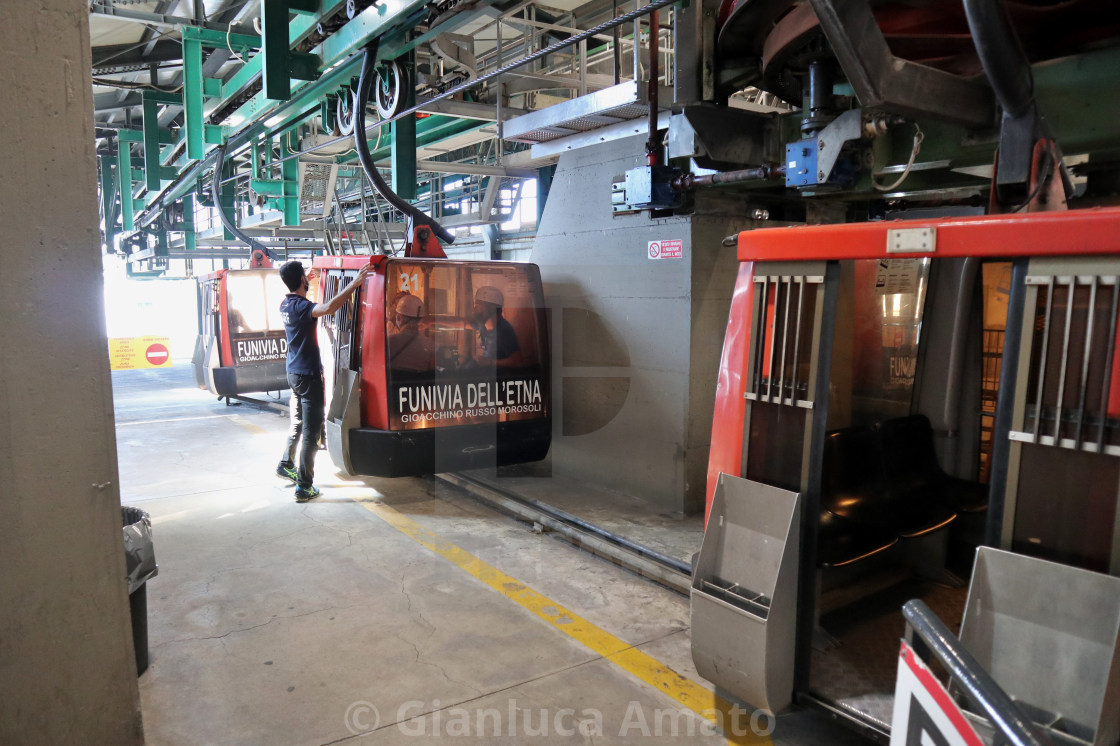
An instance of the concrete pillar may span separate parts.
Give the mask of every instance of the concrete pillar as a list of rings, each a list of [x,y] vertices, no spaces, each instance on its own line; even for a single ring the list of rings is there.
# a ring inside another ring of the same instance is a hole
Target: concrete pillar
[[[614,216],[611,206],[611,183],[622,180],[626,170],[644,163],[643,136],[564,153],[558,165],[530,259],[540,266],[546,297],[552,310],[554,437],[550,456],[553,473],[622,490],[646,500],[657,511],[680,516],[703,510],[714,393],[723,334],[738,265],[735,250],[721,246],[722,237],[749,226],[745,204],[711,204],[702,196],[693,215],[653,219],[648,212]],[[650,242],[666,249],[652,259]]]
[[[105,329],[93,133],[88,12],[85,0],[0,2],[0,100],[0,164],[4,169],[0,187],[0,320],[0,424],[0,721],[0,744],[80,743],[131,744],[143,741],[125,578],[112,398]]]

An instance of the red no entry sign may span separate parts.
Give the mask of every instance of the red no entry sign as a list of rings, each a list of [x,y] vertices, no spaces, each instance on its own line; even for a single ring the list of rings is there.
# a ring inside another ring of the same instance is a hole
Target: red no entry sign
[[[168,348],[162,344],[157,343],[149,345],[145,352],[145,358],[152,366],[159,366],[164,364],[168,361],[170,356]]]

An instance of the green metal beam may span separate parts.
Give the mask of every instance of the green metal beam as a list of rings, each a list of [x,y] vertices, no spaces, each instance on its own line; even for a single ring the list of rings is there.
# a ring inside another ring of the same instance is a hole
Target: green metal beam
[[[240,93],[261,74],[264,53],[252,57],[225,83],[203,77],[201,70],[201,50],[203,46],[225,48],[225,35],[197,29],[184,29],[184,92],[190,95],[186,106],[184,130],[188,133],[188,160],[200,160],[205,154],[206,136],[197,134],[202,130],[205,117]],[[285,22],[290,46],[296,44],[315,30],[318,18],[332,13],[345,4],[345,0],[324,0],[315,3],[319,12],[298,17],[289,24]],[[318,57],[313,54],[290,52],[290,76],[296,80],[311,81],[318,77],[320,64]],[[252,120],[258,112],[272,103],[267,97],[259,94],[235,113],[231,120],[241,125]],[[261,47],[263,41],[258,37],[243,35],[231,35],[232,47],[246,51]],[[305,0],[300,7],[292,7],[297,12],[308,12],[303,9],[312,6],[311,0]]]
[[[329,131],[334,130],[336,123],[337,103],[339,97],[333,94],[329,94],[320,101],[320,109],[319,114],[324,130]]]
[[[270,197],[284,197],[283,180],[273,180],[252,178],[250,181],[250,185],[253,192]]]
[[[261,71],[261,54],[253,57],[226,83],[220,86],[220,100],[204,104],[204,96],[218,93],[215,83],[202,75],[202,55],[203,37],[184,29],[184,126],[179,136],[188,142],[183,157],[176,163],[182,170],[178,184],[166,195],[152,194],[150,203],[169,204],[191,191],[202,167],[198,164],[190,165],[191,161],[197,162],[205,157],[206,134],[203,125],[205,115],[245,88]],[[231,119],[235,129],[233,146],[241,145],[266,131],[284,127],[309,115],[308,111],[301,109],[302,100],[292,105],[283,104],[279,107],[259,94],[239,109]],[[292,45],[300,42],[315,30],[318,18],[329,16],[344,6],[347,0],[320,0],[318,14],[299,16],[289,24],[289,38]],[[318,98],[337,88],[356,74],[360,67],[360,60],[354,59],[334,70],[325,84],[315,84],[301,91],[301,99]],[[268,126],[256,116],[271,108]],[[215,37],[207,37],[208,42],[220,41]],[[216,46],[224,46],[224,34],[219,34],[223,43]]]
[[[262,59],[264,93],[267,99],[281,101],[289,100],[291,96],[289,31],[288,24],[289,11],[288,4],[289,0],[262,0],[261,9],[261,20],[263,44],[261,55]]]
[[[392,188],[402,199],[415,200],[417,192],[417,158],[416,153],[417,131],[417,122],[415,113],[394,121],[391,125],[392,141]],[[415,104],[415,86],[410,77],[401,87],[401,95],[405,96],[404,107],[410,107]],[[415,62],[410,54],[404,65],[406,69],[413,69]]]
[[[1115,46],[1090,53],[1047,62],[1034,66],[1035,86],[1040,107],[1064,152],[1069,154],[1117,148],[1117,131],[1116,122],[1120,120],[1120,98],[1105,93],[1115,82],[1116,72],[1120,65],[1120,48]]]
[[[236,209],[236,182],[227,180],[234,176],[234,159],[227,157],[219,170],[215,169],[214,178],[220,178],[224,181],[219,188],[219,196],[220,204],[217,208],[223,210],[235,224],[237,220]],[[227,229],[223,228],[223,239],[229,241],[234,240],[235,236]]]
[[[105,246],[109,249],[113,244],[113,239],[116,232],[116,198],[118,191],[118,184],[116,179],[113,156],[106,154],[97,156],[100,166],[99,178],[101,194],[101,213],[103,218]]]
[[[283,226],[298,226],[300,222],[300,200],[298,178],[298,170],[299,164],[297,158],[291,158],[281,164],[281,174],[283,189],[282,209],[283,213]],[[287,144],[287,137],[281,135],[280,142],[281,157],[292,155]]]
[[[161,166],[161,133],[158,120],[159,107],[165,103],[179,103],[182,99],[154,91],[144,91],[142,100],[143,114],[143,129],[145,181],[147,189],[151,191],[159,191],[162,187],[162,180],[164,173]],[[177,175],[177,171],[171,174],[172,179]]]
[[[402,199],[411,200],[416,199],[417,190],[416,167],[417,163],[416,152],[416,120],[413,114],[391,123],[391,180],[392,188]]]
[[[306,81],[312,81],[318,79],[319,75],[320,61],[319,57],[313,54],[295,51],[294,50],[289,52],[289,74],[291,79]]]
[[[191,27],[182,30],[184,36],[190,36],[198,41],[204,46],[211,48],[226,48],[241,52],[247,52],[261,48],[261,37],[251,35],[234,33],[228,34],[203,28]]]
[[[184,28],[182,32],[183,54],[183,88],[184,126],[187,142],[186,152],[188,160],[202,160],[205,156],[206,144],[221,144],[221,139],[215,140],[215,134],[207,128],[205,117],[215,105],[206,106],[205,99],[223,91],[223,87],[219,81],[204,77],[202,69],[202,47],[225,48],[246,52],[260,47],[260,37],[238,34],[230,34],[228,40],[225,34],[198,28]]]
[[[191,251],[197,249],[197,239],[194,212],[195,207],[193,195],[185,195],[182,200],[183,206],[183,219],[184,245],[186,250]]]
[[[134,172],[131,155],[131,142],[143,140],[142,132],[133,130],[119,130],[118,135],[117,172],[117,186],[120,195],[122,222],[122,228],[126,231],[135,230],[134,213],[135,203],[133,198],[132,179]]]
[[[203,123],[203,99],[202,42],[186,29],[182,31],[183,57],[183,84],[184,128],[186,140],[186,155],[189,160],[201,160],[205,155],[205,149]]]
[[[291,50],[291,30],[288,19],[290,11],[315,12],[318,8],[318,0],[262,0],[261,15],[263,47],[262,54],[263,86],[265,97],[271,100],[285,101],[291,98],[291,79],[312,80],[318,77],[319,61],[317,56]]]
[[[217,96],[218,100],[212,103],[214,108],[224,104],[226,100],[238,93],[260,75],[261,65],[261,55],[257,55],[249,60],[225,82],[220,84],[220,91]]]
[[[222,85],[221,94],[222,101],[216,102],[215,107],[223,104],[225,100],[238,93],[261,74],[262,68],[262,55],[257,55],[248,60],[226,83]],[[300,42],[316,28],[318,17],[323,17],[332,13],[341,6],[345,4],[345,0],[330,0],[322,3],[322,8],[317,17],[298,17],[287,24],[289,44],[289,48]],[[318,56],[309,54],[302,57],[318,61]],[[316,78],[302,78],[292,75],[301,80],[305,79],[312,80]],[[299,59],[301,55],[297,54],[295,58]]]
[[[251,144],[251,155],[252,171],[250,179],[250,186],[253,192],[270,197],[270,203],[283,212],[283,225],[297,227],[300,223],[298,169],[298,161],[293,158],[282,163],[279,179],[262,178],[259,166],[259,147],[255,139]],[[280,138],[280,149],[281,157],[292,155],[287,143],[288,139],[283,133]],[[272,141],[269,137],[265,143],[266,162],[271,162]]]
[[[149,90],[144,90],[144,98],[150,99],[159,103],[173,105],[182,105],[182,98],[180,93],[173,93],[165,91]]]

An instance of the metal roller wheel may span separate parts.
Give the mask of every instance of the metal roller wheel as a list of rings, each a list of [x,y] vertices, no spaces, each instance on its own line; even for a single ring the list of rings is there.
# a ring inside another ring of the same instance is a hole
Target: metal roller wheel
[[[405,93],[408,77],[404,66],[398,61],[394,60],[378,67],[374,90],[375,105],[380,116],[384,119],[392,118],[405,109],[404,103],[406,98]]]
[[[353,134],[355,122],[354,115],[356,104],[354,92],[347,89],[339,96],[336,107],[336,126],[340,135],[347,136]]]

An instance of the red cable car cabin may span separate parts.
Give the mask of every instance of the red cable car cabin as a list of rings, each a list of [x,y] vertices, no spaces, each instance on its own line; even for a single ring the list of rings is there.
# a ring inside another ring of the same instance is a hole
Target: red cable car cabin
[[[1120,532],[1120,208],[1096,208],[1070,211],[759,229],[738,235],[739,272],[725,337],[714,410],[705,539],[695,565],[692,589],[692,652],[699,674],[753,706],[776,712],[795,702],[822,708],[887,742],[906,600],[920,599],[947,624],[961,624],[961,641],[1016,701],[1030,704],[1037,723],[1057,722],[1087,743],[1113,743],[1120,726],[1114,686],[1120,669],[1120,582]],[[976,565],[972,593],[962,584]]]
[[[346,473],[388,477],[407,476],[535,461],[546,457],[551,441],[550,352],[544,299],[538,268],[533,264],[439,259],[348,256],[315,258],[314,265],[319,272],[317,302],[327,302],[368,262],[373,268],[363,287],[336,314],[324,318],[318,332],[327,388],[326,432],[329,452],[335,465]]]
[[[222,269],[199,280],[199,332],[192,361],[197,385],[221,397],[288,389],[285,364],[287,345],[279,307],[287,291],[276,269],[271,267],[233,270]]]

